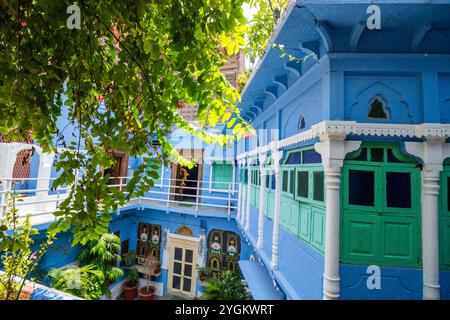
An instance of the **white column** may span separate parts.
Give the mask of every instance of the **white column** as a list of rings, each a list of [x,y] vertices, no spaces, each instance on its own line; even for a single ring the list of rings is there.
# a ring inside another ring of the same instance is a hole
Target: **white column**
[[[243,228],[244,227],[246,212],[246,202],[247,200],[245,196],[244,196],[247,192],[247,191],[242,185],[242,196],[241,209],[240,224]],[[246,164],[246,159],[243,159],[241,163],[243,165],[243,169],[245,170]]]
[[[263,245],[264,233],[263,235],[264,219],[264,209],[265,211],[264,204],[265,182],[265,167],[264,167],[266,156],[263,152],[259,156],[260,179],[260,188],[259,201],[258,224],[257,245],[257,249],[262,249]]]
[[[438,223],[439,203],[440,174],[443,169],[443,162],[446,157],[450,156],[450,153],[444,139],[436,139],[423,142],[406,142],[405,145],[407,152],[419,157],[423,160],[423,168],[421,174],[421,190],[422,212],[422,254],[423,276],[423,300],[440,300],[439,265],[439,227]]]
[[[237,220],[239,221],[241,217],[241,213],[242,197],[242,183],[243,182],[239,181],[238,188],[238,205]],[[238,173],[240,174],[241,161],[239,159],[238,164]],[[239,176],[240,178],[240,175]]]
[[[42,191],[35,193],[38,200],[48,199],[48,192],[50,184],[49,183],[50,181],[52,165],[53,165],[54,154],[40,153],[39,156],[39,164],[38,177],[39,179],[36,184],[36,189],[41,189],[46,191]]]
[[[248,173],[247,171],[248,176],[247,187],[247,198],[245,214],[245,227],[244,227],[246,231],[249,231],[250,217],[250,206],[251,200],[250,202],[251,188],[251,160],[249,157],[247,160],[247,165]]]
[[[325,243],[324,254],[323,294],[323,299],[329,300],[332,299],[339,299],[340,293],[339,259],[340,255],[340,187],[341,169],[346,154],[359,148],[361,142],[351,141],[345,141],[346,134],[342,135],[327,135],[321,137],[321,142],[315,144],[315,150],[322,155],[322,163],[324,168],[326,199]]]
[[[281,199],[281,172],[280,161],[282,156],[282,152],[274,148],[271,153],[274,165],[275,183],[275,190],[274,209],[273,226],[272,249],[272,253],[271,266],[273,270],[278,269],[279,255],[279,227]]]

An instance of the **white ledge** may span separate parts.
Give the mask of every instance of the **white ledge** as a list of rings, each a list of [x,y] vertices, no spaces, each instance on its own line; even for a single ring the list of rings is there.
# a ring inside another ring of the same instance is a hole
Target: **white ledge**
[[[330,135],[339,135],[344,136],[351,135],[368,136],[401,137],[433,139],[447,139],[450,134],[450,124],[441,124],[427,123],[415,125],[406,124],[376,123],[359,123],[355,121],[323,121],[314,125],[308,130],[289,137],[283,140],[275,141],[247,152],[237,155],[237,160],[241,160],[247,158],[255,157],[260,153],[265,153],[269,151],[281,149],[299,143]]]

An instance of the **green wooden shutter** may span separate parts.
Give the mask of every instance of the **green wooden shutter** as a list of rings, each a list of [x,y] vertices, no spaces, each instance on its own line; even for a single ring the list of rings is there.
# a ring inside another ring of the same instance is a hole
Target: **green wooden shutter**
[[[232,164],[227,164],[215,163],[213,164],[212,183],[212,188],[215,189],[223,189],[228,190],[228,189],[230,185],[229,184],[233,182],[233,169]]]

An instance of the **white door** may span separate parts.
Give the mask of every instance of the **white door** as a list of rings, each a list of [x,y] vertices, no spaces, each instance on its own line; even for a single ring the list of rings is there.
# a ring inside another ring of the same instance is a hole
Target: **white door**
[[[168,283],[169,292],[174,293],[179,293],[191,296],[195,296],[196,278],[196,265],[198,250],[198,241],[194,240],[189,240],[190,237],[170,238],[170,251]]]

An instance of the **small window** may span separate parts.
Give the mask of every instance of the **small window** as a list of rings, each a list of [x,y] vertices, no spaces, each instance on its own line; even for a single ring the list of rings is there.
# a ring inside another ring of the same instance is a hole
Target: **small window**
[[[267,174],[266,177],[266,182],[265,186],[266,188],[270,188],[271,182],[270,184],[271,176],[272,175]]]
[[[294,186],[295,174],[294,170],[291,170],[290,173],[290,180],[289,189],[289,193],[293,195],[294,193]]]
[[[309,190],[309,184],[308,180],[309,172],[307,171],[297,171],[297,196],[299,197],[308,198]]]
[[[301,151],[297,151],[299,152],[294,152],[290,154],[289,155],[286,161],[286,164],[301,164]]]
[[[289,171],[285,170],[283,170],[282,183],[282,191],[284,192],[288,192],[288,185]]]
[[[229,189],[231,185],[233,176],[233,167],[231,164],[213,163],[212,172],[212,188],[215,189]]]
[[[300,116],[298,125],[298,129],[301,130],[305,128],[306,127],[305,120],[304,116]]]
[[[248,182],[248,169],[244,169],[244,183],[247,184]]]
[[[384,149],[382,148],[372,148],[370,149],[371,157],[371,161],[374,162],[383,162],[384,160]]]
[[[303,163],[306,164],[316,163],[320,163],[322,162],[321,157],[321,155],[314,150],[307,150],[303,151]]]
[[[349,170],[349,203],[353,205],[368,206],[374,206],[375,190],[375,172],[373,171],[353,170]]]
[[[386,185],[387,207],[394,208],[411,208],[411,177],[410,173],[398,172],[386,172]]]
[[[370,119],[387,120],[389,117],[387,113],[385,108],[386,106],[383,100],[382,99],[377,97],[370,104],[368,115],[369,120]]]
[[[313,173],[313,184],[314,182],[313,191],[313,200],[320,201],[324,201],[324,172],[322,171],[317,171]]]
[[[271,181],[271,189],[274,190],[276,189],[276,183],[275,174],[272,174]]]

